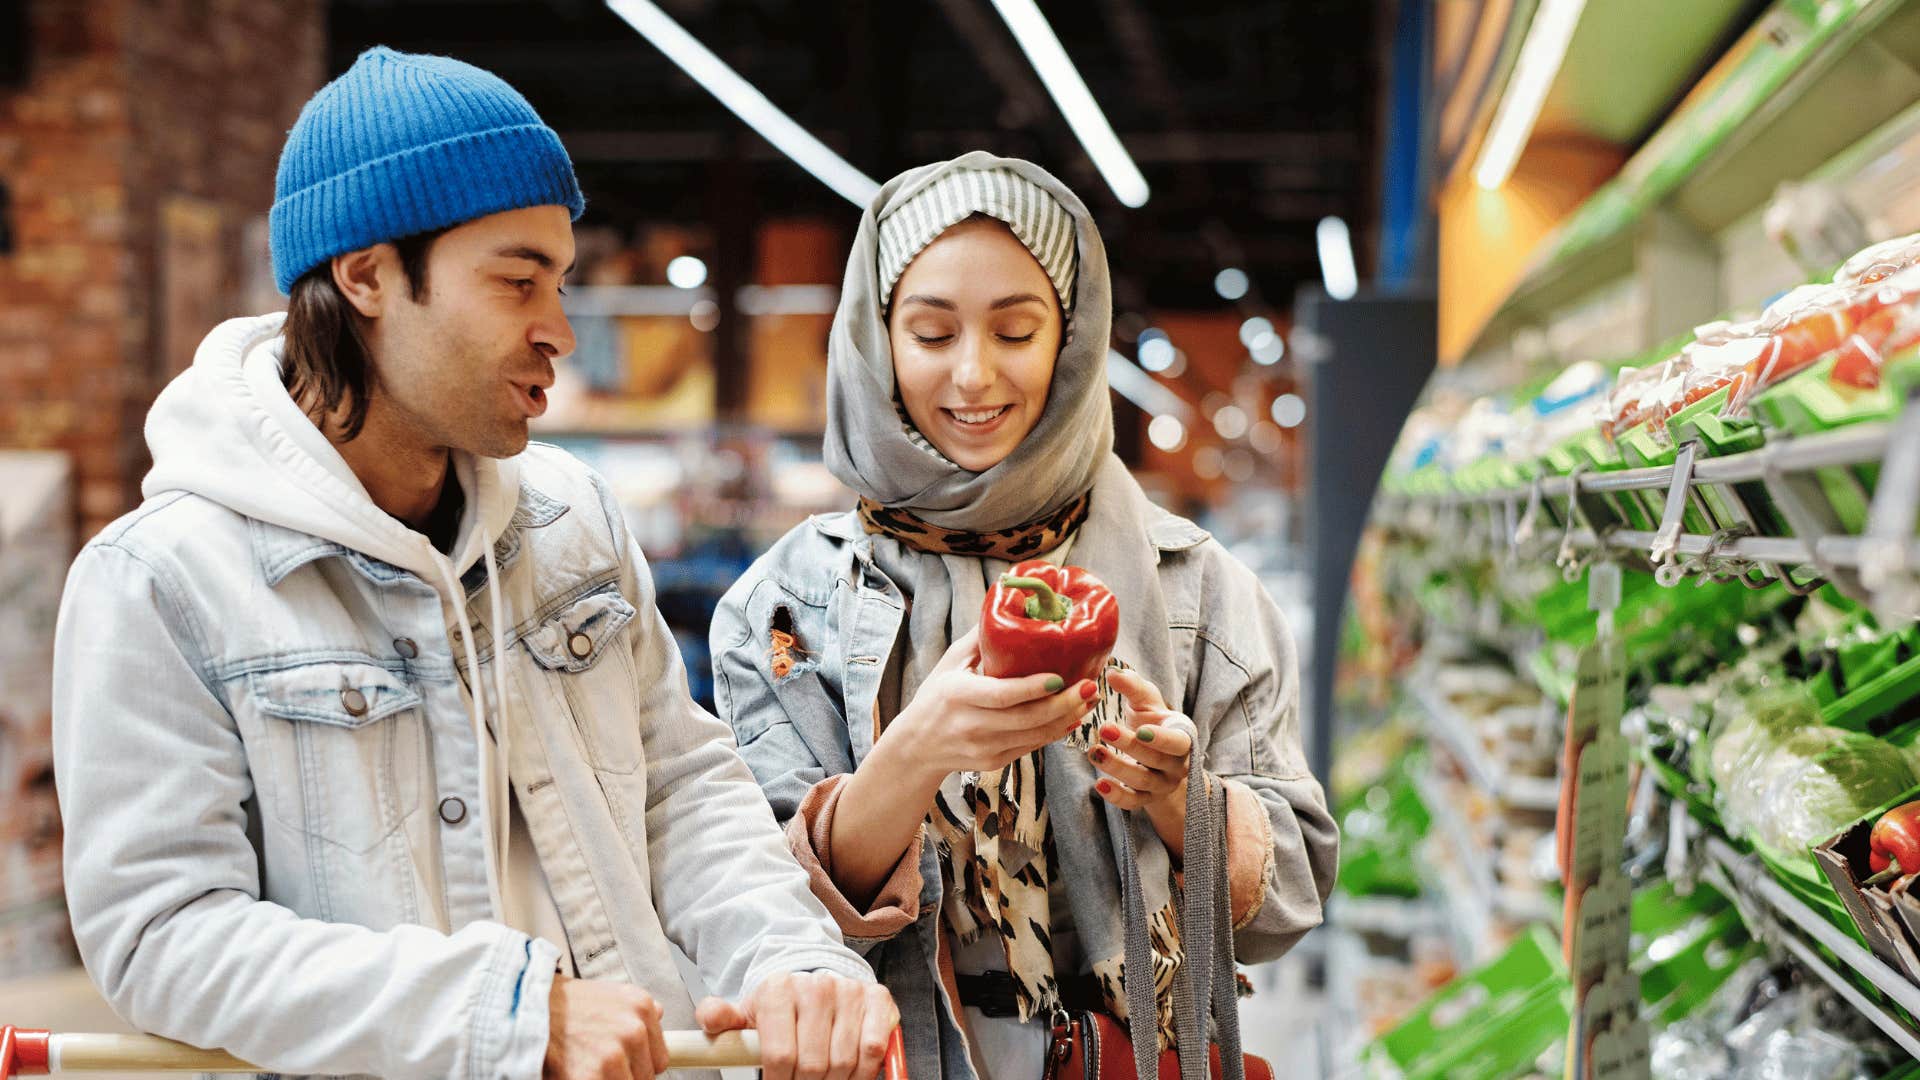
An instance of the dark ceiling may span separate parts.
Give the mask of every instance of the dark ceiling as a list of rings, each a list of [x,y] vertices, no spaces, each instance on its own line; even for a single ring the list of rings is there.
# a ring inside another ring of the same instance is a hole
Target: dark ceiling
[[[1297,284],[1319,279],[1313,227],[1323,215],[1338,214],[1352,224],[1364,275],[1375,208],[1377,6],[1365,0],[1304,0],[1243,4],[1164,0],[1087,0],[1044,3],[1042,9],[1153,190],[1146,206],[1129,210],[1112,197],[989,0],[662,0],[666,11],[793,118],[878,182],[910,166],[979,148],[1031,158],[1061,176],[1093,207],[1110,250],[1119,309],[1217,307],[1211,279],[1226,264],[1246,268],[1269,306],[1285,309]],[[759,139],[615,14],[591,0],[332,0],[329,19],[331,71],[343,71],[362,48],[375,44],[456,56],[495,71],[526,94],[573,153],[595,223],[619,226],[813,214],[853,225],[854,208]]]

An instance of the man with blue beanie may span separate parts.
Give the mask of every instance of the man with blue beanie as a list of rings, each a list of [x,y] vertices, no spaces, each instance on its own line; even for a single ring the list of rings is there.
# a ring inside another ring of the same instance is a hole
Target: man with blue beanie
[[[274,1073],[517,1080],[654,1076],[667,1064],[663,1027],[758,1028],[769,1077],[871,1077],[898,1014],[815,898],[727,728],[694,704],[643,559],[605,482],[571,456],[527,439],[573,336],[560,299],[584,202],[564,147],[524,98],[497,77],[459,61],[374,48],[309,102],[286,140],[270,219],[274,269],[290,310],[219,325],[150,411],[144,504],[89,542],[72,567],[56,633],[55,752],[73,930],[93,980],[137,1028],[233,1053]],[[675,956],[689,958],[716,996],[694,1006]]]

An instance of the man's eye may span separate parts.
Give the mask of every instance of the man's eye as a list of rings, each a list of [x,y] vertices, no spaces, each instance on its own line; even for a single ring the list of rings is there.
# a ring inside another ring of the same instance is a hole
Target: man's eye
[[[518,289],[524,290],[528,290],[532,288],[534,284],[533,278],[521,278],[519,279],[508,279],[508,283]]]

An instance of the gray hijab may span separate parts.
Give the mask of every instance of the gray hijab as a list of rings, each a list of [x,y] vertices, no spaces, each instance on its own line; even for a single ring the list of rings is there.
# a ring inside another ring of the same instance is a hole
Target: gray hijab
[[[830,336],[826,463],[841,482],[885,507],[906,509],[936,526],[980,532],[1007,529],[1045,516],[1088,490],[1112,445],[1112,418],[1105,373],[1111,322],[1111,294],[1105,250],[1084,204],[1053,176],[1031,163],[975,151],[950,161],[913,169],[889,180],[863,214],[850,256],[839,305]],[[1073,331],[1058,359],[1047,406],[1038,424],[1006,459],[983,473],[967,471],[917,446],[896,411],[894,371],[879,282],[878,220],[948,172],[1007,168],[1037,183],[1069,212],[1075,224],[1078,272],[1073,297],[1061,300],[1073,308]]]

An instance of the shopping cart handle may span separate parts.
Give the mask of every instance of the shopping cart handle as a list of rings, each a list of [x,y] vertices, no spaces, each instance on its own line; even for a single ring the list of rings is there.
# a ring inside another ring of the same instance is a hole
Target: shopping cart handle
[[[62,1073],[133,1071],[182,1071],[216,1073],[253,1073],[266,1071],[222,1051],[201,1049],[152,1035],[75,1033],[55,1034],[43,1029],[25,1029],[8,1025],[0,1028],[0,1080],[17,1076]],[[667,1031],[668,1069],[743,1067],[758,1067],[761,1057],[759,1037],[754,1031],[733,1031],[711,1037],[700,1031]],[[896,1027],[890,1039],[882,1073],[886,1080],[907,1080],[902,1032]]]

